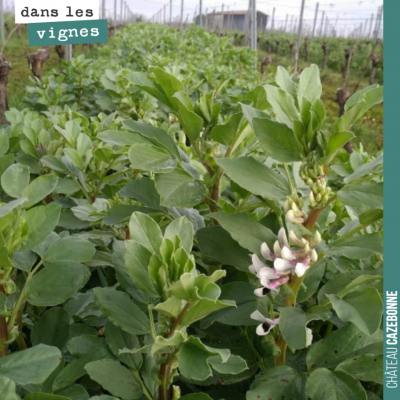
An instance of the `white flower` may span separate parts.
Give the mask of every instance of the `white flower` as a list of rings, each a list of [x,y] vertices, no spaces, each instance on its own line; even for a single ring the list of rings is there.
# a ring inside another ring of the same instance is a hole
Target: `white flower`
[[[266,264],[263,263],[256,254],[253,254],[252,257],[252,265],[254,268],[256,276],[262,268],[267,267]]]
[[[312,247],[313,246],[316,246],[320,244],[322,239],[321,236],[320,232],[318,231],[316,231],[313,239],[311,242]]]
[[[296,216],[293,210],[291,210],[286,213],[286,220],[289,222],[293,223],[302,224],[304,222],[304,218],[302,217],[296,217]]]
[[[302,277],[309,268],[309,265],[302,263],[297,263],[295,268],[295,272],[298,277]]]
[[[279,321],[279,318],[274,319],[270,319],[265,317],[258,311],[254,311],[250,316],[251,319],[261,322],[261,324],[257,326],[256,332],[259,336],[263,336],[268,334],[274,327],[278,325]]]
[[[261,244],[261,253],[263,257],[267,260],[273,261],[275,258],[274,252],[273,254],[265,242]]]
[[[258,272],[258,276],[260,280],[264,278],[268,279],[269,280],[276,279],[280,278],[280,274],[272,268],[268,267],[264,267]]]
[[[303,243],[301,239],[299,239],[293,230],[290,230],[289,235],[290,242],[300,247],[304,246],[303,245]]]
[[[284,246],[281,251],[281,257],[286,260],[288,260],[290,261],[295,259],[296,257],[288,247]]]
[[[315,249],[313,249],[311,253],[311,259],[314,263],[318,261],[318,255]]]
[[[276,241],[275,242],[273,248],[275,256],[278,257],[282,256],[281,255],[281,248],[278,240]]]
[[[289,245],[286,234],[285,228],[282,227],[279,231],[278,236],[279,242],[281,246],[282,247],[287,246],[285,247],[289,247]]]
[[[280,273],[285,273],[295,268],[295,267],[292,262],[289,261],[281,258],[277,258],[274,262],[274,268]]]
[[[312,343],[313,337],[312,330],[310,328],[306,328],[306,347],[309,347]]]

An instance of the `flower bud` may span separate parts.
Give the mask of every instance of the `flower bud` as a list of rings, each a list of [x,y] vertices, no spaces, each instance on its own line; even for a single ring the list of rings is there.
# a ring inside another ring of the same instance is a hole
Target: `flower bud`
[[[314,263],[318,261],[318,255],[315,249],[313,249],[311,253],[311,259]]]
[[[316,246],[320,244],[322,239],[321,236],[320,232],[317,230],[314,235],[313,241],[312,242],[312,246]]]
[[[263,257],[267,260],[271,260],[271,261],[275,258],[273,253],[270,250],[267,244],[264,242],[261,246],[261,253]]]
[[[288,247],[284,246],[281,251],[281,257],[286,260],[292,261],[292,260],[296,259],[296,257]]]
[[[281,247],[286,246],[288,247],[289,246],[286,234],[285,228],[282,227],[279,231],[278,236],[279,242],[281,246]]]
[[[275,242],[273,248],[274,252],[277,257],[280,257],[281,253],[281,248],[278,240],[276,241]]]
[[[309,195],[309,201],[311,206],[314,207],[317,205],[314,195],[315,194],[311,191]]]

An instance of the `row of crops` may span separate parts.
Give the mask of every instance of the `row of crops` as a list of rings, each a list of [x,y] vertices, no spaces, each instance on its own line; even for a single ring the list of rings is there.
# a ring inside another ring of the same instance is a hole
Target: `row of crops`
[[[359,150],[349,154],[342,147],[354,138],[351,127],[372,107],[382,102],[382,88],[375,84],[355,93],[346,103],[344,116],[327,126],[318,67],[313,64],[296,77],[279,67],[275,76],[264,77],[253,69],[257,55],[247,48],[231,46],[230,40],[194,28],[180,33],[163,26],[135,24],[118,31],[108,45],[96,49],[91,58],[78,57],[27,87],[26,108],[5,113],[10,124],[0,130],[0,391],[3,400],[216,400],[321,399],[362,400],[382,398],[382,188],[383,157]]]
[[[382,85],[383,78],[383,43],[379,40],[377,46],[374,40],[343,38],[315,38],[303,37],[300,43],[300,58],[305,61],[317,64],[320,68],[324,69],[328,68],[330,71],[343,72],[345,68],[346,60],[346,53],[351,52],[351,72],[352,76],[358,79],[363,75],[370,76],[371,70],[374,70],[374,80]],[[296,46],[296,35],[288,34],[281,32],[266,32],[259,35],[258,42],[258,47],[272,57],[274,64],[279,64],[279,60],[283,58],[294,58]],[[229,36],[233,37],[235,45],[245,45],[246,39],[244,34],[237,32]]]

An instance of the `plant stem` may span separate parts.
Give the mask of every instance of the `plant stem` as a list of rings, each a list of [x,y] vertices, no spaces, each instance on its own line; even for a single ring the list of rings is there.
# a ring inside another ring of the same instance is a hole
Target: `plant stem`
[[[307,274],[307,273],[300,277],[295,275],[289,285],[289,286],[293,293],[286,296],[285,303],[285,307],[295,307],[296,305],[298,292]],[[281,351],[280,355],[275,357],[275,365],[278,366],[285,365],[286,361],[286,356],[287,344],[283,337],[281,333],[277,341],[277,344]],[[312,229],[317,221],[320,214],[324,209],[324,208],[320,209],[312,209],[308,216],[307,220],[303,224],[304,227],[308,229]]]
[[[170,400],[169,379],[171,370],[171,366],[173,355],[170,355],[164,363],[160,366],[159,379],[160,377],[159,396],[159,400]],[[172,325],[171,329],[168,333],[163,336],[166,338],[170,338],[174,333],[178,327],[183,318],[190,308],[192,303],[187,303]]]
[[[42,259],[35,267],[32,271],[29,272],[23,288],[21,292],[20,296],[13,310],[9,320],[8,323],[8,327],[9,333],[13,328],[19,312],[21,308],[22,308],[25,301],[26,293],[26,288],[28,283],[33,276],[43,263]]]
[[[5,317],[0,317],[0,357],[3,357],[7,355],[8,351],[8,345],[4,344],[4,343],[8,341],[9,336],[8,333],[8,329],[6,319]],[[5,291],[3,285],[0,285],[0,290],[5,296]]]

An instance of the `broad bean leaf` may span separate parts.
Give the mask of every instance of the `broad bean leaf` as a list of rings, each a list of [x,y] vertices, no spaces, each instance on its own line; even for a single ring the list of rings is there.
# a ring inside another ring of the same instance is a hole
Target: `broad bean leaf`
[[[314,400],[346,400],[350,399],[359,400],[367,400],[367,396],[365,391],[359,381],[347,373],[338,371],[331,371],[325,368],[320,368],[313,372],[307,380],[306,391],[308,397]]]
[[[257,161],[251,157],[239,157],[241,158],[233,159],[225,158],[216,160],[217,162],[225,171],[225,172],[232,180],[251,193],[264,197],[271,200],[280,200],[287,197],[291,193],[289,184],[285,178],[273,171],[265,165]]]
[[[60,351],[55,347],[48,346],[43,344],[40,344],[31,348],[17,352],[15,352],[0,359],[0,375],[10,379],[19,385],[36,384],[40,384],[44,382],[54,369],[58,366],[62,359]]]
[[[353,357],[346,360],[341,363],[336,367],[335,371],[342,371],[347,373],[351,375],[355,378],[364,381],[374,382],[383,385],[383,375],[384,377],[383,368],[384,363],[383,356],[384,355],[364,354],[362,355]]]
[[[300,400],[306,400],[305,388],[306,378],[305,374],[300,374],[293,369],[287,366],[280,366],[269,369],[257,375],[255,380],[251,385],[250,389],[247,393],[246,399],[249,400],[270,399],[280,399],[284,398]]]
[[[126,332],[135,335],[142,335],[147,334],[150,330],[150,323],[148,317],[140,309],[129,297],[126,293],[117,291],[117,290],[109,288],[95,288],[94,292],[96,303],[105,316],[110,319],[112,323]]]
[[[139,398],[142,394],[142,389],[140,383],[130,370],[120,364],[119,362],[111,360],[101,360],[93,362],[86,365],[85,368],[91,379],[100,384],[102,387],[113,395],[124,400],[133,400]]]
[[[90,271],[88,267],[82,264],[70,261],[60,261],[47,264],[44,268],[35,274],[26,286],[26,297],[28,302],[33,305],[42,307],[47,306],[55,306],[61,304],[76,294],[81,289],[85,286],[90,277]]]
[[[20,164],[13,164],[5,170],[1,177],[1,186],[4,191],[10,196],[16,198],[24,197],[23,196],[24,191],[29,184],[30,176],[30,171],[28,167]]]
[[[61,211],[61,207],[58,205],[49,205],[47,206],[40,206],[30,209],[24,214],[24,218],[28,226],[28,230],[27,234],[17,251],[21,252],[31,250],[43,242],[48,237],[58,224]]]

